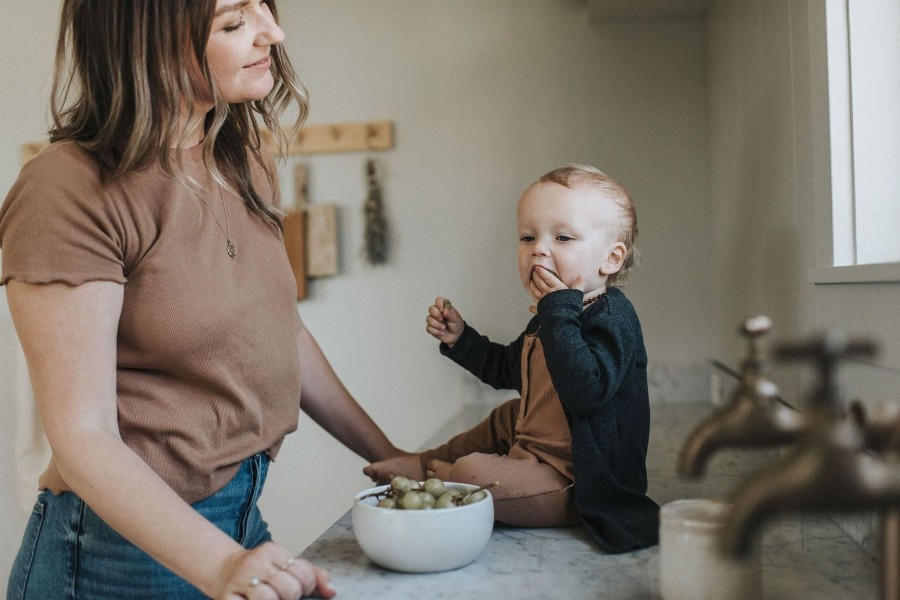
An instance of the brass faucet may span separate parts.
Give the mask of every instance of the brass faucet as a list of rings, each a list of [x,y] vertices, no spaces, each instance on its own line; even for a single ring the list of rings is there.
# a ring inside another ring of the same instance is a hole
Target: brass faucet
[[[695,478],[702,475],[709,457],[717,450],[724,447],[746,448],[781,445],[794,442],[807,424],[803,414],[784,404],[778,396],[778,388],[768,377],[771,367],[763,347],[763,339],[771,328],[771,320],[764,315],[745,319],[740,330],[748,342],[747,356],[742,363],[741,381],[727,405],[714,413],[698,425],[686,441],[680,453],[678,469],[682,476]]]
[[[784,360],[813,359],[819,371],[819,382],[810,395],[809,425],[799,440],[795,452],[783,461],[755,476],[734,494],[732,509],[723,531],[723,549],[731,556],[745,556],[750,552],[765,521],[781,511],[856,511],[880,509],[893,519],[893,528],[897,526],[896,507],[900,506],[900,469],[896,460],[871,454],[872,446],[896,439],[896,433],[883,424],[868,424],[859,409],[846,410],[839,394],[838,363],[841,358],[873,356],[876,347],[868,340],[852,341],[837,332],[829,332],[807,344],[782,346],[775,355]],[[883,555],[882,598],[900,598],[898,579],[898,560],[896,552],[891,556]]]

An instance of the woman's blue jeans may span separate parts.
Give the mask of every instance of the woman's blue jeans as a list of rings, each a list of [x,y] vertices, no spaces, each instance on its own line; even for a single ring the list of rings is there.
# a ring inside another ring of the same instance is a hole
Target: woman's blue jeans
[[[117,533],[103,521],[74,493],[64,493],[58,496],[44,490],[38,497],[10,576],[6,600],[60,600],[67,599],[90,600],[197,600],[207,598],[193,586],[170,571]],[[267,474],[269,459],[264,452],[244,460],[234,478],[216,494],[191,505],[202,515],[248,549],[272,539],[257,505]],[[205,551],[197,547],[198,556]]]

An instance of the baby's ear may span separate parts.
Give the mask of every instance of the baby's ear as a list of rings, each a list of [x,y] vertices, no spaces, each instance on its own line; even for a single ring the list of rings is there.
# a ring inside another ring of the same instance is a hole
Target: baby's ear
[[[600,268],[600,274],[607,276],[614,274],[620,271],[624,264],[627,253],[627,248],[623,242],[614,242],[608,249]]]

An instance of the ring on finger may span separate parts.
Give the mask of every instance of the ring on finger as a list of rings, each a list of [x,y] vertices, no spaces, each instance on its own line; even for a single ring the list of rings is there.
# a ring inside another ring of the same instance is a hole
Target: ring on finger
[[[296,558],[295,557],[291,557],[285,564],[280,567],[281,571],[285,571],[292,565],[296,562]]]
[[[255,587],[259,586],[262,582],[260,578],[256,577],[253,577],[250,581],[249,583],[250,587]]]

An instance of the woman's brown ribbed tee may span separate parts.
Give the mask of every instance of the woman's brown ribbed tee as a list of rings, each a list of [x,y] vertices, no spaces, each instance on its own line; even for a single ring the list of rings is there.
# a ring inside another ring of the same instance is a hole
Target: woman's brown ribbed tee
[[[219,188],[203,165],[198,147],[185,152],[184,173],[202,186],[199,196],[157,167],[130,174],[115,183],[102,184],[96,159],[70,142],[54,143],[26,164],[0,210],[0,247],[2,251],[2,285],[13,279],[33,283],[60,282],[75,286],[88,281],[111,281],[125,286],[117,340],[117,401],[120,432],[125,442],[186,500],[191,503],[213,494],[231,479],[242,459],[264,450],[275,456],[284,436],[297,428],[300,392],[296,290],[280,232],[249,212],[235,193],[222,189],[230,237],[237,249],[237,259],[228,257],[224,233],[225,219]],[[277,203],[278,191],[260,167],[254,171],[254,182],[261,197]],[[52,461],[39,484],[54,490],[68,489]]]

